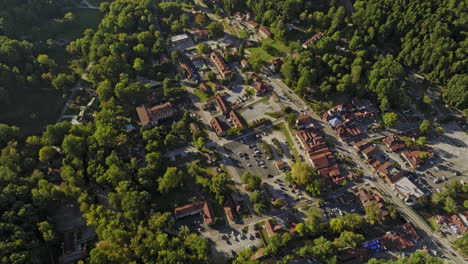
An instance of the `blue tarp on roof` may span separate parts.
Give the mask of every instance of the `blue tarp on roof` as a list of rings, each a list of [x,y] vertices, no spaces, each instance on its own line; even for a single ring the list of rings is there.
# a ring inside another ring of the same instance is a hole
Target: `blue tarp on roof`
[[[341,123],[343,122],[339,119],[335,117],[336,118],[333,118],[329,120],[329,124],[334,127],[340,124]]]

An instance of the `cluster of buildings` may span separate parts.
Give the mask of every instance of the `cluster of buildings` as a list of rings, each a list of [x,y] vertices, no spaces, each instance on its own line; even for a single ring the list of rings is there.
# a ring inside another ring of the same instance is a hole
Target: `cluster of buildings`
[[[386,234],[376,240],[364,243],[363,247],[375,252],[380,252],[385,250],[394,251],[399,251],[407,249],[416,245],[416,243],[422,238],[417,232],[415,228],[412,223],[406,223],[403,225],[398,227],[396,230],[387,232]]]
[[[189,58],[189,57],[182,52],[178,51],[177,54],[178,54],[177,59],[181,67],[185,72],[187,80],[188,79],[197,82],[201,81],[200,80],[200,75],[197,68],[194,63],[194,60]]]
[[[297,131],[296,132],[296,136],[303,147],[309,156],[310,161],[312,164],[318,171],[327,183],[341,184],[346,179],[341,174],[339,167],[334,156],[330,150],[323,136],[315,126],[311,117],[304,114],[300,114],[297,119],[296,124]]]
[[[414,202],[420,197],[424,195],[424,192],[411,181],[406,177],[407,172],[395,167],[393,163],[389,161],[382,162],[378,159],[377,155],[378,151],[375,146],[371,144],[366,140],[362,140],[355,143],[354,146],[360,154],[364,157],[366,161],[375,171],[379,176],[383,177],[386,182],[392,185],[393,188],[396,193],[407,202]]]
[[[439,215],[434,217],[438,224],[443,225],[450,228],[454,234],[458,236],[459,237],[468,232],[468,211],[464,211],[464,212],[457,214],[459,215],[455,214],[450,216],[443,216]]]
[[[232,72],[229,67],[226,63],[224,59],[218,52],[214,51],[210,54],[210,59],[217,69],[220,75],[224,78],[229,78],[232,73]]]
[[[296,231],[296,227],[298,222],[297,219],[293,213],[286,214],[283,218],[275,217],[273,221],[269,219],[265,220],[264,225],[267,234],[270,238],[274,235],[283,232],[288,232],[294,234]]]
[[[363,206],[366,207],[371,205],[374,204],[379,208],[380,214],[384,217],[388,216],[389,214],[388,210],[386,208],[385,203],[381,196],[374,191],[366,189],[362,189],[357,192],[357,194]]]
[[[228,120],[232,127],[240,128],[244,128],[244,125],[239,115],[233,110],[231,108],[227,102],[226,102],[222,96],[218,95],[215,98],[215,100],[217,107],[222,114],[223,115],[229,117]],[[228,128],[218,117],[214,116],[213,116],[210,122],[214,130],[218,136],[223,136],[225,135]]]
[[[261,77],[257,76],[256,75],[253,79],[254,84],[253,86],[255,90],[257,96],[262,96],[271,91],[271,87],[269,86],[267,82],[264,81]]]
[[[397,152],[401,151],[400,155],[403,159],[407,161],[413,169],[417,169],[421,167],[425,162],[427,158],[431,158],[435,154],[426,147],[421,147],[416,150],[407,149],[406,145],[399,137],[395,135],[391,135],[384,138],[383,142],[386,146],[391,152]],[[422,153],[426,153],[427,157],[425,158],[422,157]]]
[[[340,104],[333,107],[323,114],[322,118],[327,121],[329,125],[333,128],[338,135],[340,139],[344,142],[356,141],[362,138],[363,132],[359,126],[361,122],[369,121],[375,123],[376,123],[375,112],[365,110],[368,108],[357,98],[353,98],[351,104],[345,105]]]
[[[144,127],[149,128],[158,125],[160,121],[172,118],[177,112],[177,111],[170,102],[166,102],[166,103],[154,106],[150,108],[144,105],[141,105],[135,108],[139,118],[139,123]]]

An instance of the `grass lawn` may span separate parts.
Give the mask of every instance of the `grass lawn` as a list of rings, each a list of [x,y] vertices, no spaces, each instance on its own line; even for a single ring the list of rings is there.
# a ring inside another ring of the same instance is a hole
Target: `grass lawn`
[[[270,39],[266,39],[262,42],[266,42],[266,43],[271,45],[274,48],[280,52],[284,54],[287,54],[289,52],[289,48],[283,42],[276,40]]]
[[[263,48],[259,47],[254,47],[256,48],[250,48],[246,49],[251,53],[250,58],[254,57],[258,57],[261,60],[265,62],[270,62],[273,57],[273,56],[267,53]]]
[[[63,32],[57,36],[57,39],[73,40],[81,37],[85,29],[96,29],[100,22],[103,17],[103,13],[96,9],[78,8],[71,10],[75,17],[76,26],[72,27],[69,29],[63,30]]]
[[[0,111],[0,123],[4,123],[10,125],[14,125],[20,127],[23,134],[28,135],[34,134],[39,132],[48,124],[55,123],[65,102],[60,93],[53,90],[48,91],[36,90],[26,91],[20,95],[14,96],[11,99],[12,103],[8,107],[8,109],[4,109]]]
[[[299,160],[299,156],[296,148],[295,147],[294,142],[292,138],[289,130],[284,122],[282,122],[280,123],[275,125],[276,129],[280,130],[284,135],[289,145],[290,149],[296,160]]]
[[[199,89],[195,89],[197,88],[193,89],[195,95],[198,99],[200,102],[204,102],[208,101],[211,97],[204,92]]]

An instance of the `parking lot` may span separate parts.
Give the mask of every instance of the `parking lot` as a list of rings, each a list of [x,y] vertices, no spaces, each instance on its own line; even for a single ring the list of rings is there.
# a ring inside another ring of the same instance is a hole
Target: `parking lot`
[[[245,137],[237,141],[233,141],[224,145],[225,148],[232,152],[230,156],[233,165],[238,171],[239,175],[242,175],[245,171],[249,171],[254,174],[258,175],[262,178],[267,178],[269,175],[274,176],[280,173],[275,164],[276,162],[274,159],[268,160],[262,147],[260,138]]]
[[[264,113],[271,113],[281,111],[282,109],[281,105],[276,102],[276,98],[275,96],[271,96],[266,100],[261,99],[254,104],[250,104],[248,107],[241,110],[241,113],[245,120],[250,123],[251,122],[255,120],[258,120],[264,118],[271,119],[273,118],[269,116]]]
[[[260,248],[263,244],[261,238],[256,236],[255,235],[254,225],[249,225],[246,233],[240,230],[236,230],[231,228],[225,228],[219,231],[213,230],[209,232],[204,233],[200,234],[213,242],[212,251],[213,256],[217,256],[226,258],[230,258],[236,255],[243,250],[247,248]]]

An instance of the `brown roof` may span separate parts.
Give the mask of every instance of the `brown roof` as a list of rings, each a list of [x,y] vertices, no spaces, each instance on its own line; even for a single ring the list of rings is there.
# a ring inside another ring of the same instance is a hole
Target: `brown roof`
[[[368,157],[372,157],[376,155],[378,151],[377,150],[374,146],[371,145],[366,148],[362,150],[363,155],[364,155]]]
[[[199,85],[200,89],[205,92],[208,92],[210,89],[208,85],[204,82],[201,82]]]
[[[265,221],[265,228],[267,232],[269,237],[272,237],[277,231],[281,230],[281,226],[277,225],[273,227],[271,224],[270,220],[268,219],[266,220]]]
[[[203,212],[203,218],[204,222],[206,225],[210,225],[213,221],[213,217],[211,211],[211,210],[207,201],[202,201],[204,202],[198,202],[190,204],[180,207],[176,208],[174,212],[176,218],[181,218],[186,216],[195,214],[199,212]]]
[[[218,53],[214,51],[210,54],[211,61],[214,63],[218,70],[223,76],[224,77],[230,72],[229,68],[225,62],[223,57]]]
[[[419,157],[422,152],[422,151],[417,150],[413,151],[410,151],[406,150],[402,152],[403,157],[410,163],[413,168],[419,168],[423,163],[424,165],[424,160]],[[429,156],[432,156],[433,154],[432,152],[428,152]]]
[[[259,93],[265,93],[267,91],[268,87],[268,85],[264,82],[257,82],[254,88],[255,88],[255,90]]]
[[[309,44],[314,44],[320,40],[324,35],[322,32],[320,32],[314,35],[309,39],[304,42],[303,46],[308,47]]]
[[[301,113],[297,118],[296,123],[297,126],[300,127],[308,126],[312,124],[313,124],[313,120],[310,116]]]
[[[398,232],[396,233],[387,234],[381,237],[380,241],[387,250],[392,250],[396,249],[403,250],[409,247],[411,247],[415,245],[415,243],[406,235]]]
[[[279,170],[283,170],[287,168],[287,163],[286,163],[282,161],[281,162],[277,162],[276,164]]]
[[[363,205],[364,206],[368,206],[372,204],[373,203],[375,203],[380,210],[381,215],[385,217],[386,216],[388,215],[388,211],[386,210],[384,202],[382,198],[376,193],[372,191],[369,191],[365,189],[361,189],[357,193]]]
[[[357,149],[362,150],[369,145],[369,141],[365,140],[361,140],[357,142],[354,145]]]
[[[215,97],[216,102],[218,105],[218,106],[223,114],[226,114],[229,109],[229,107],[223,98],[224,97],[222,97],[218,95],[218,96]]]
[[[235,112],[234,110],[231,110],[229,114],[232,121],[234,125],[235,126],[239,128],[243,128],[244,127],[238,116]]]
[[[259,24],[255,21],[251,21],[247,23],[249,24],[255,28],[259,26]]]
[[[229,220],[232,221],[234,220],[234,216],[232,211],[232,207],[230,205],[226,204],[223,208],[226,215]]]
[[[194,30],[193,34],[194,32],[194,36],[195,35],[199,37],[204,37],[208,36],[208,30]]]
[[[402,227],[404,231],[409,237],[415,241],[419,240],[421,237],[417,232],[413,224],[409,222],[405,224]]]
[[[262,34],[266,37],[271,37],[271,32],[269,30],[262,26],[260,26],[259,31],[259,32],[264,33]]]
[[[136,107],[136,109],[138,116],[140,120],[140,123],[144,126],[148,124],[149,124],[150,120],[146,107],[143,105]]]
[[[219,121],[216,117],[213,117],[211,121],[211,125],[212,125],[215,131],[218,136],[222,136],[224,133],[225,132],[223,127]]]
[[[383,141],[386,145],[389,148],[393,151],[397,151],[406,147],[404,143],[399,137],[394,135],[390,135],[390,136],[385,137]]]

